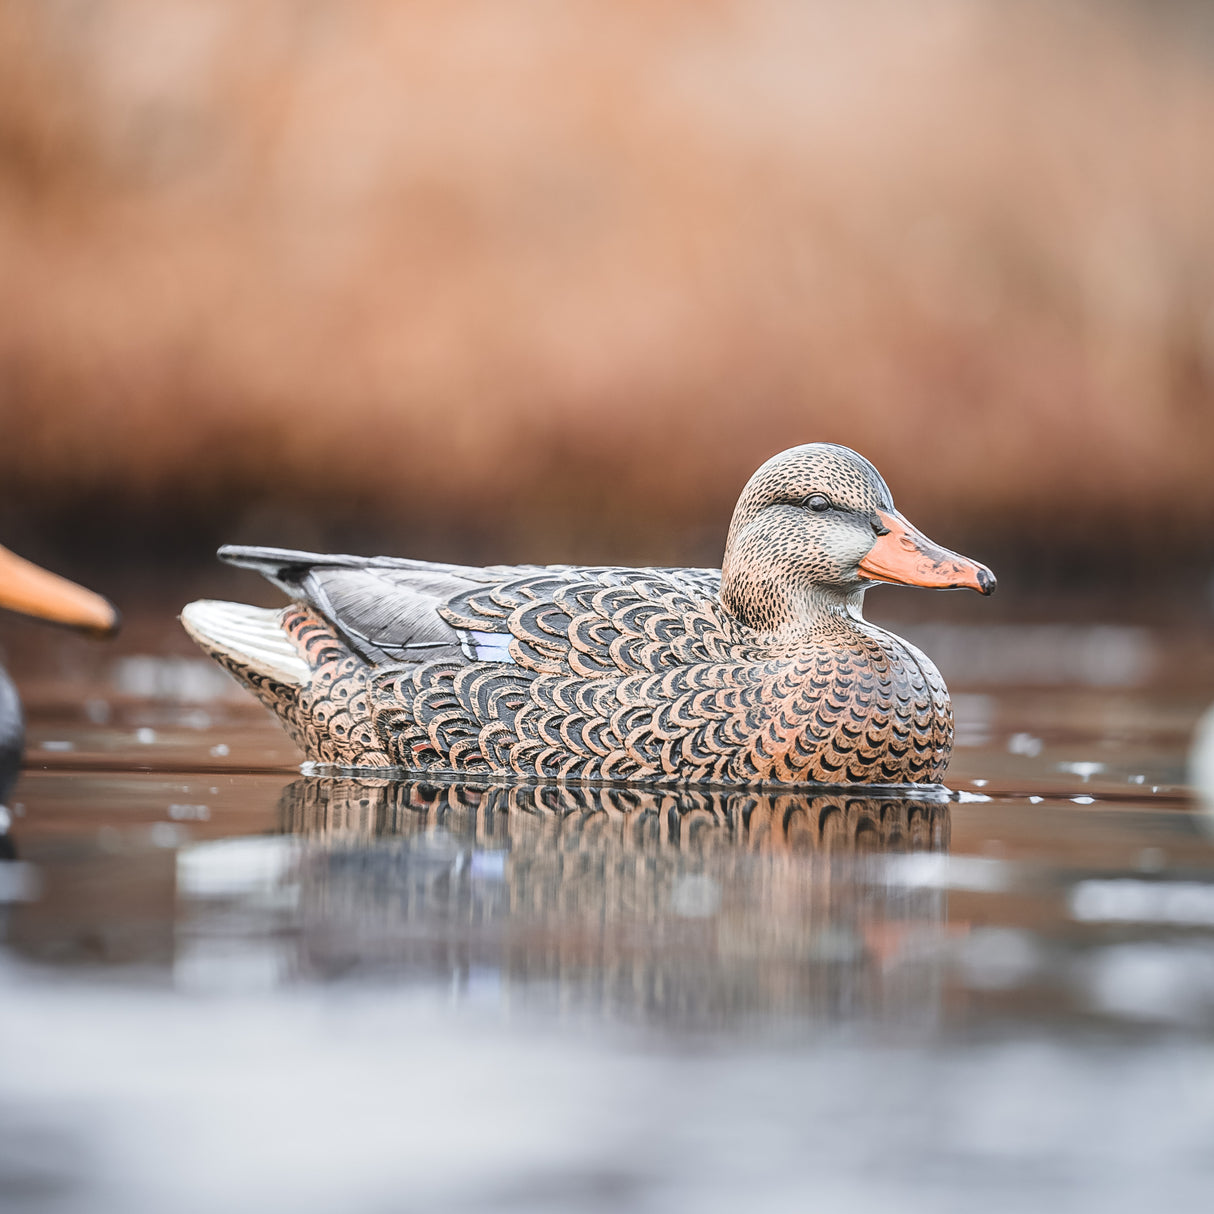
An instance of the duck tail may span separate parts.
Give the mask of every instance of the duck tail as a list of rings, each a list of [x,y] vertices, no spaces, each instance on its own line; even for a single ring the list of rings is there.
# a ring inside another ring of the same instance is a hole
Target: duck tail
[[[290,609],[263,609],[244,604],[211,600],[200,600],[187,604],[180,616],[182,625],[195,642],[234,676],[261,697],[266,681],[280,686],[275,700],[287,689],[297,689],[307,683],[312,673],[309,666],[284,628],[284,617]]]

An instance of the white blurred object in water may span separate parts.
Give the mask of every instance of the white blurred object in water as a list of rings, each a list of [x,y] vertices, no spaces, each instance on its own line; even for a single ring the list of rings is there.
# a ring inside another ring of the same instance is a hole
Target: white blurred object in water
[[[1098,951],[1088,966],[1088,992],[1091,1002],[1102,1011],[1126,1018],[1177,1024],[1207,1022],[1214,1003],[1214,956],[1205,945],[1184,943],[1174,944],[1136,942],[1112,946]]]
[[[243,695],[240,686],[223,671],[205,659],[143,655],[132,655],[120,658],[113,665],[111,678],[114,689],[120,694],[137,698],[192,703],[202,703],[223,699],[239,699]]]
[[[1099,762],[1087,761],[1079,762],[1063,762],[1056,765],[1058,770],[1077,775],[1084,783],[1088,783],[1093,775],[1105,770],[1105,765]]]
[[[176,881],[179,896],[199,899],[230,898],[269,893],[282,885],[295,866],[300,850],[298,840],[278,837],[253,837],[221,840],[192,846],[179,851],[176,858]]]
[[[1043,748],[1043,740],[1025,732],[1020,732],[1012,735],[1008,740],[1008,753],[1032,757],[1039,756]]]
[[[36,901],[41,893],[41,879],[37,868],[29,863],[13,861],[8,861],[0,865],[0,905],[7,903]]]
[[[1073,889],[1069,899],[1070,913],[1075,920],[1091,922],[1121,922],[1160,923],[1181,926],[1214,926],[1214,885],[1197,882],[1163,881],[1145,881],[1133,878],[1081,880]]]
[[[1207,815],[1207,825],[1214,830],[1214,706],[1210,707],[1197,724],[1189,757],[1189,782]]]
[[[886,883],[914,888],[949,889],[977,892],[997,892],[1012,888],[1015,869],[1011,863],[998,859],[937,853],[914,853],[888,856],[881,861],[880,871]]]

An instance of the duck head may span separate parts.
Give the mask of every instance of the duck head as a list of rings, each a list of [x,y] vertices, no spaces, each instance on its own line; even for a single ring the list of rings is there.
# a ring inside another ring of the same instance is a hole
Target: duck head
[[[25,615],[79,629],[97,636],[110,636],[117,630],[119,619],[118,611],[107,599],[72,582],[42,569],[0,546],[0,607]]]
[[[873,465],[848,447],[816,442],[787,450],[764,462],[745,486],[734,512],[723,559],[721,598],[729,612],[760,632],[778,632],[805,627],[823,610],[848,610],[858,614],[863,593],[874,581],[950,590],[968,588],[989,596],[997,583],[989,568],[936,545],[895,510],[889,489]]]

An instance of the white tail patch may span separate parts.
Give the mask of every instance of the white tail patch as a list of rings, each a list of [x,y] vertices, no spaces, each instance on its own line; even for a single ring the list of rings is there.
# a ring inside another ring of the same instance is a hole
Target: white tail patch
[[[302,685],[308,681],[311,671],[282,627],[283,609],[263,609],[244,604],[200,599],[189,604],[181,612],[181,621],[188,634],[205,649],[219,655],[225,655],[237,662],[281,682]]]

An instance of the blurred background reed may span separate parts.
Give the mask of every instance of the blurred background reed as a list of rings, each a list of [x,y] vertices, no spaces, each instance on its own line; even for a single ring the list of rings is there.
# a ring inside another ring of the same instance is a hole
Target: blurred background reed
[[[516,0],[512,3],[363,0],[5,0],[0,6],[0,539],[115,594],[129,580],[220,579],[210,554],[224,540],[395,552],[438,559],[716,564],[737,490],[762,459],[787,445],[824,438],[856,446],[883,470],[903,511],[937,539],[995,564],[1010,595],[1099,588],[1109,611],[1166,586],[1195,609],[1206,601],[1214,540],[1214,6],[1192,3],[833,0]]]

